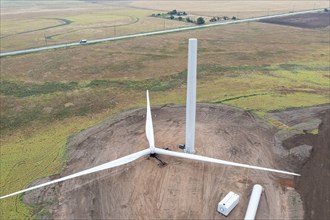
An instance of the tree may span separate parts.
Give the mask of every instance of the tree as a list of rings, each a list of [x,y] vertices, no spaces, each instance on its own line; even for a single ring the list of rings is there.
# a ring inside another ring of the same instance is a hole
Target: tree
[[[204,18],[202,17],[198,17],[196,23],[199,25],[206,23],[205,22]]]
[[[189,22],[193,23],[193,21],[189,16],[188,18],[187,16],[186,21]]]
[[[180,16],[179,18],[178,16],[178,20],[181,21],[184,19]]]
[[[212,18],[208,21],[213,22],[217,21],[216,17],[214,17]]]
[[[174,19],[174,16],[172,15],[171,14],[170,19]]]
[[[236,20],[237,19],[234,15],[232,18],[232,20]]]
[[[169,12],[168,13],[168,14],[175,15],[177,14],[177,10],[175,9]]]

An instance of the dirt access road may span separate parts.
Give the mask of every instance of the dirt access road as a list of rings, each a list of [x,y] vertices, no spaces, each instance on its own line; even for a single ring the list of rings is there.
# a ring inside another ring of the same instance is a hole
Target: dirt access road
[[[47,207],[53,218],[68,219],[148,219],[152,218],[181,219],[226,219],[216,211],[217,204],[230,190],[240,194],[240,202],[236,209],[231,213],[228,219],[240,219],[244,217],[252,187],[257,183],[265,188],[257,214],[257,219],[267,219],[271,218],[282,219],[303,218],[303,206],[299,195],[292,186],[284,183],[293,181],[293,177],[265,172],[199,162],[182,159],[160,156],[160,159],[166,162],[167,166],[162,167],[158,166],[159,162],[154,159],[146,157],[122,167],[70,180],[55,186],[26,194],[25,201],[33,205],[52,204]],[[292,171],[296,164],[290,164],[289,154],[273,154],[275,149],[274,135],[279,131],[256,119],[249,113],[234,107],[200,104],[197,109],[196,146],[197,154],[243,163]],[[89,168],[146,148],[148,146],[145,136],[145,108],[124,113],[99,125],[86,130],[73,137],[70,141],[69,159],[66,169],[59,176],[63,176]],[[158,147],[178,151],[178,143],[184,143],[185,123],[185,108],[178,106],[152,107],[156,143]],[[283,152],[289,151],[283,148]],[[59,178],[54,176],[50,178]]]

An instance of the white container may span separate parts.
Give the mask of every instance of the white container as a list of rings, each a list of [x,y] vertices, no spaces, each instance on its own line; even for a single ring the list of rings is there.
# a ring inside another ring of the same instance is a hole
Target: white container
[[[218,208],[217,211],[222,214],[226,216],[235,208],[239,201],[239,195],[238,195],[235,193],[230,191],[218,204]]]
[[[253,186],[253,188],[250,199],[244,220],[254,220],[256,215],[256,214],[260,199],[263,189],[261,185],[257,184]]]

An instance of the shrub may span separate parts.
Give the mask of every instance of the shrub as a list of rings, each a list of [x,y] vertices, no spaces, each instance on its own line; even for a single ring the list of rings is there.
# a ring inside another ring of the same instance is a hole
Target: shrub
[[[177,14],[177,10],[175,9],[169,12],[168,13],[168,14],[175,15]]]
[[[198,17],[196,22],[197,22],[198,25],[204,24],[205,22],[204,18],[202,17]]]

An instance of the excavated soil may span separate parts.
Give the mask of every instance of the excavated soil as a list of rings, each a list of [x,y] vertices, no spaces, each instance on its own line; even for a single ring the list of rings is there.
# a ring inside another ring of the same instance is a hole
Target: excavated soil
[[[78,219],[221,219],[227,218],[216,212],[217,204],[230,190],[240,195],[240,202],[227,219],[240,219],[244,217],[252,187],[256,184],[261,184],[264,188],[256,219],[282,219],[303,218],[304,213],[303,206],[300,196],[294,188],[297,181],[299,194],[305,190],[300,184],[310,177],[300,168],[310,153],[309,148],[297,151],[301,157],[297,157],[293,160],[289,150],[278,146],[276,139],[277,130],[256,119],[249,113],[233,107],[201,104],[197,106],[196,135],[196,148],[197,154],[237,162],[292,171],[300,170],[305,177],[294,180],[291,176],[208,163],[164,156],[158,156],[168,165],[159,167],[159,161],[152,158],[145,157],[127,165],[74,179],[43,189],[27,193],[24,197],[25,202],[48,210],[45,215],[38,215],[43,218]],[[71,174],[115,159],[145,149],[148,145],[145,136],[145,109],[139,109],[124,113],[99,125],[86,130],[72,137],[69,143],[68,161],[67,166],[61,174],[49,178],[53,179]],[[160,148],[167,148],[173,151],[181,151],[177,144],[184,143],[185,127],[185,108],[180,106],[163,106],[152,108],[156,145]],[[319,181],[307,186],[317,191],[319,186],[326,177]],[[325,155],[316,155],[323,159],[327,160],[329,154]],[[305,202],[306,196],[303,192],[301,197]]]
[[[322,121],[319,127],[319,131],[317,135],[309,134],[296,135],[284,141],[283,146],[289,149],[291,149],[297,146],[306,145],[312,146],[313,150],[311,156],[298,171],[303,176],[295,179],[296,189],[303,199],[305,211],[304,219],[330,219],[330,213],[329,209],[330,205],[330,194],[329,190],[330,182],[330,165],[329,161],[330,153],[330,110],[320,114]]]

